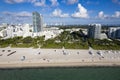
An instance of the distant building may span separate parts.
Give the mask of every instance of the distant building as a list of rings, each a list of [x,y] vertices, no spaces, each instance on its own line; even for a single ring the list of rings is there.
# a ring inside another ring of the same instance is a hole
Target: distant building
[[[21,25],[8,25],[4,30],[4,27],[1,31],[0,29],[0,37],[2,37],[2,39],[6,39],[21,36],[19,37],[23,36],[21,37],[26,37],[30,36],[34,38],[34,37],[39,36],[45,36],[45,40],[56,37],[57,36],[62,32],[63,32],[63,30],[56,27],[51,27],[47,29],[46,27],[46,30],[38,32],[36,33],[38,34],[34,35],[33,28],[33,26],[29,24],[23,24]]]
[[[100,39],[101,37],[101,24],[91,24],[89,27],[88,32],[88,36],[89,38]]]
[[[120,27],[110,27],[108,31],[108,37],[112,39],[120,39]]]
[[[38,32],[42,31],[43,24],[42,15],[41,15],[37,12],[33,12],[33,31],[34,33],[38,33]]]
[[[7,30],[3,30],[2,33],[3,33],[3,37],[6,37],[7,35]]]
[[[45,40],[56,37],[57,36],[61,33],[63,32],[63,30],[56,27],[45,28],[46,25],[43,25],[43,20],[42,16],[37,12],[33,12],[33,26],[29,24],[22,24],[12,25],[4,24],[0,25],[0,37],[2,37],[2,39],[6,39],[15,37],[19,36],[22,37],[20,36],[25,37],[26,37],[30,36],[34,38],[34,37],[39,36],[45,36]],[[44,26],[45,30],[43,30],[43,26]]]

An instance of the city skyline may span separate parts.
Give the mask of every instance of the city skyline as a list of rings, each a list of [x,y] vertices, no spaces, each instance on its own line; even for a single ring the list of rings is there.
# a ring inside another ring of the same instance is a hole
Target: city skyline
[[[0,23],[28,23],[32,24],[32,12],[36,11],[43,15],[44,21],[44,23],[49,24],[53,24],[57,23],[62,24],[89,24],[93,23],[108,24],[120,24],[120,0],[1,0],[0,5],[1,5],[0,12]]]

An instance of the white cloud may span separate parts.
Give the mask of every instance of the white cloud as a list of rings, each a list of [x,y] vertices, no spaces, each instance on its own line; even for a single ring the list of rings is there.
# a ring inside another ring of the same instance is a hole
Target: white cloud
[[[56,9],[52,12],[52,16],[57,17],[69,17],[69,14],[66,13],[62,13],[62,10],[58,9]]]
[[[115,18],[120,18],[120,11],[116,11],[114,15],[111,16]]]
[[[72,15],[72,17],[79,18],[88,18],[89,16],[86,8],[84,8],[79,2],[78,7],[78,11],[74,12]]]
[[[57,0],[50,0],[51,4],[52,2],[51,6],[58,6],[59,4]]]
[[[102,12],[101,10],[98,14],[98,18],[103,19],[108,18],[108,15],[104,14],[103,10]]]
[[[69,4],[71,5],[79,2],[79,0],[63,0],[60,2],[64,3]]]
[[[36,6],[41,6],[41,7],[46,5],[45,2],[46,4],[46,0],[5,0],[6,3],[12,4],[17,3],[21,3],[26,2],[34,4]]]
[[[21,17],[29,17],[33,15],[31,13],[26,11],[21,11],[23,12],[16,13],[16,16]]]
[[[28,2],[33,3],[40,2],[40,0],[9,0],[5,0],[6,3],[8,3],[12,4],[17,3]],[[41,0],[41,1],[45,1],[43,0]]]
[[[102,19],[104,19],[104,13],[105,12],[101,11],[98,13],[98,17]]]
[[[8,16],[14,15],[14,13],[8,11],[4,11],[4,12],[1,13]]]
[[[6,3],[11,3],[9,4],[17,3],[21,3],[27,1],[25,0],[5,0]]]
[[[69,14],[68,13],[64,13],[63,15],[62,13],[60,17],[69,17]]]
[[[31,21],[32,21],[32,13],[25,11],[18,12],[14,12],[4,11],[6,12],[2,12],[2,14],[4,18],[4,20],[2,20],[2,22],[13,23],[27,23]],[[4,17],[4,16],[5,16],[6,17]]]
[[[52,14],[54,15],[52,16],[60,16],[62,11],[59,9],[55,9]]]
[[[42,6],[42,7],[46,5],[45,2],[46,4],[46,0],[42,0],[38,1],[35,1],[34,4],[36,6]]]
[[[66,3],[66,0],[62,0],[61,3]]]
[[[120,0],[112,0],[112,2],[120,5]]]
[[[102,12],[101,10],[98,14],[97,18],[102,19],[109,19],[116,18],[120,18],[120,11],[116,11],[113,15],[108,15],[104,14],[103,10]]]
[[[27,1],[33,3],[37,1],[38,0],[29,0]]]
[[[67,0],[68,5],[69,4],[73,4],[78,3],[79,0]]]
[[[31,13],[26,11],[16,12],[10,12],[6,11],[2,13],[4,14],[4,15],[17,17],[29,17],[33,15]]]
[[[93,1],[95,2],[91,1],[88,1],[85,3],[93,5],[98,5],[100,3],[97,1]]]

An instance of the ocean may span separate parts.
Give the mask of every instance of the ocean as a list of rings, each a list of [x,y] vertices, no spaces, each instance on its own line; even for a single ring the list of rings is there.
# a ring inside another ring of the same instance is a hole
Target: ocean
[[[24,69],[0,69],[0,80],[120,80],[120,67],[81,67],[71,68],[73,67],[68,68],[64,67],[65,68],[30,68],[26,69],[28,68]]]

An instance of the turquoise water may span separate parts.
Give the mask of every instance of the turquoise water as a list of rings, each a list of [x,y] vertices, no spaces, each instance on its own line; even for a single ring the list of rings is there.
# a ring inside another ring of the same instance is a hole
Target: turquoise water
[[[120,80],[120,67],[93,67],[95,68],[91,67],[82,67],[80,68],[41,68],[37,69],[39,68],[35,69],[12,69],[0,70],[0,80]]]

